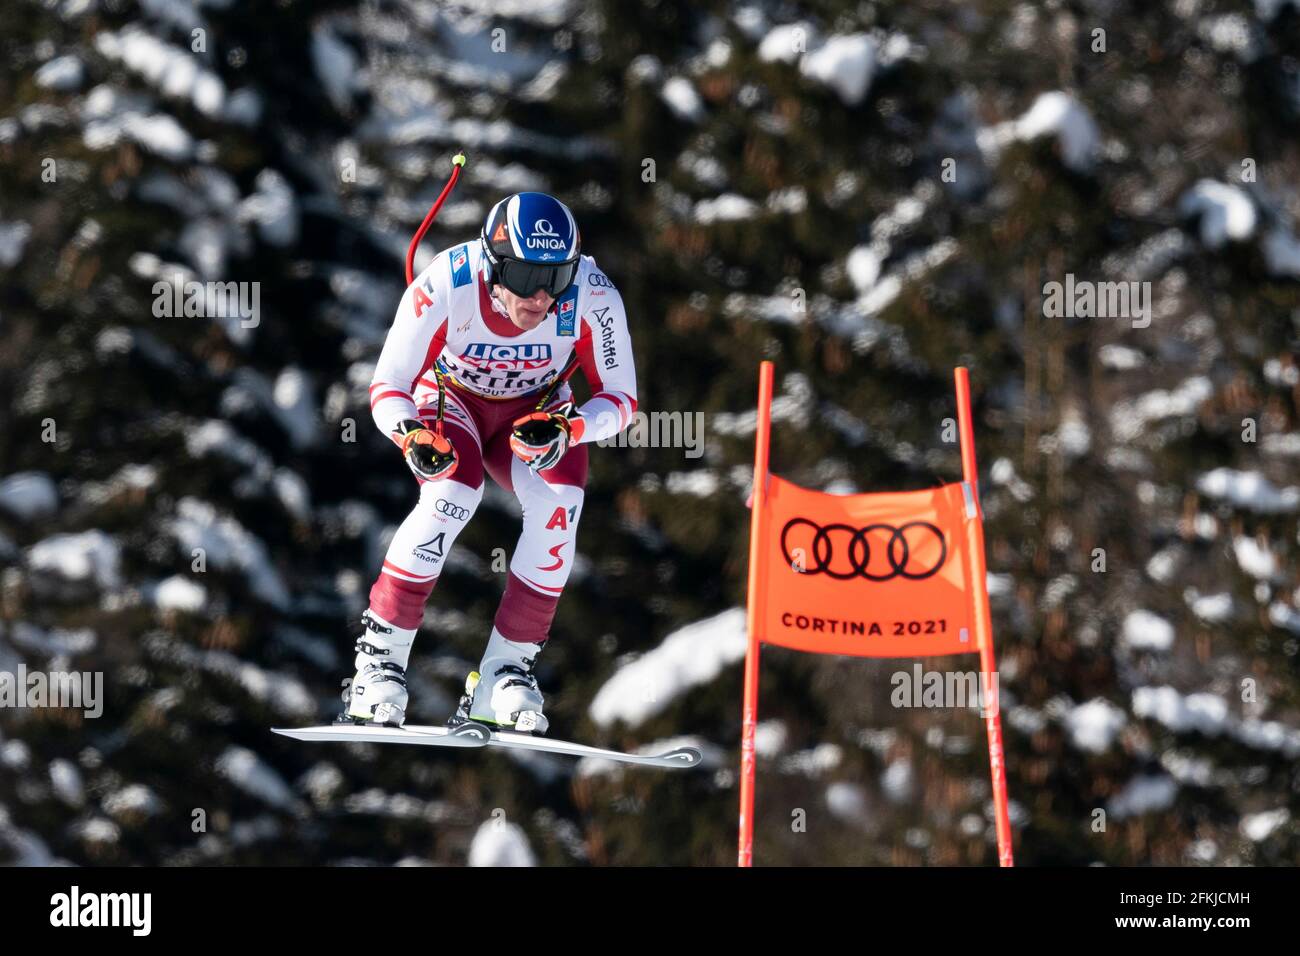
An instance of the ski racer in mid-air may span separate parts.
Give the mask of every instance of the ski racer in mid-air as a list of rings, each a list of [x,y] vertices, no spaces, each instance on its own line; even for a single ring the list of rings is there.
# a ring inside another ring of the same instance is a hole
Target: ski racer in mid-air
[[[339,720],[402,726],[408,701],[405,673],[427,601],[459,532],[470,522],[483,496],[485,474],[515,495],[522,507],[522,530],[510,562],[508,579],[480,665],[470,676],[452,723],[470,721],[544,734],[548,724],[534,670],[574,561],[588,465],[587,444],[614,436],[629,425],[637,406],[635,369],[623,302],[615,286],[590,257],[580,253],[580,232],[568,207],[549,195],[526,191],[505,198],[491,208],[478,239],[442,250],[406,289],[369,386],[375,424],[400,448],[419,485],[419,501],[396,531],[372,587],[355,658],[356,673],[345,693],[346,710]],[[577,408],[565,377],[576,361],[592,390],[590,399]]]

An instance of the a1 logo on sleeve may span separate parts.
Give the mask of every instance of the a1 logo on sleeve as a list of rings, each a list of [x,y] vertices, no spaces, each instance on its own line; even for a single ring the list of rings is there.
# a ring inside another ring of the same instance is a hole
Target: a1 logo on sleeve
[[[432,308],[434,304],[434,293],[430,279],[426,277],[422,285],[415,285],[412,303],[417,318],[421,317],[426,310]]]
[[[467,246],[462,246],[452,252],[450,259],[451,274],[453,287],[461,287],[471,283],[471,275],[469,267]]]

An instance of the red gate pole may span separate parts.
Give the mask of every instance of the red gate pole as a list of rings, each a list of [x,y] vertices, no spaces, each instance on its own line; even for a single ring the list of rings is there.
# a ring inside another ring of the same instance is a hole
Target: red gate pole
[[[995,823],[1000,867],[1014,866],[1009,815],[995,658],[988,598],[981,508],[979,504],[978,481],[971,410],[968,369],[958,366],[954,371],[963,477],[971,492],[975,509],[972,533],[967,536],[972,572],[973,622],[979,649],[982,689],[988,691],[983,700],[995,813]]]
[[[754,739],[757,717],[760,641],[758,632],[765,600],[765,575],[760,574],[766,531],[766,504],[773,380],[773,362],[763,361],[760,365],[760,373],[753,489],[751,496],[751,522],[747,603],[747,650],[745,662],[742,725],[738,867],[752,867],[753,820],[755,777],[755,758]]]

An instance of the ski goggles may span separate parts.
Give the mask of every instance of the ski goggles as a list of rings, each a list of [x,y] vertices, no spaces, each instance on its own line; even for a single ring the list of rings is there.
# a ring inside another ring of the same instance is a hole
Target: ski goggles
[[[500,258],[496,264],[496,280],[517,296],[530,297],[540,289],[555,298],[571,285],[576,277],[580,264],[578,260],[556,264],[527,262],[522,260]]]

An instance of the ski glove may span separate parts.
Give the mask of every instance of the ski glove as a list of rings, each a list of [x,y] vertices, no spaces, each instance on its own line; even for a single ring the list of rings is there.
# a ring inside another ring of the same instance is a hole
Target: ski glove
[[[429,480],[449,478],[456,470],[457,460],[453,446],[446,438],[425,427],[422,422],[415,420],[404,420],[397,426],[403,455],[416,473]]]
[[[570,445],[575,442],[574,426],[567,414],[572,412],[573,406],[571,402],[567,402],[554,412],[536,411],[514,420],[510,441],[511,451],[535,472],[550,468],[558,464]]]

